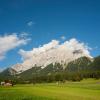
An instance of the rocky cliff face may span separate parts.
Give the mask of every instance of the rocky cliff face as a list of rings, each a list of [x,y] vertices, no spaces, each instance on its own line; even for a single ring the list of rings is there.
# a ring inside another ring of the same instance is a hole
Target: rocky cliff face
[[[30,51],[28,51],[20,50],[19,54],[20,53],[23,59],[23,62],[21,64],[17,64],[11,67],[13,69],[19,73],[29,69],[35,66],[35,65],[38,66],[42,66],[42,68],[44,68],[48,65],[52,63],[52,64],[57,63],[59,63],[63,65],[67,65],[69,62],[74,61],[74,60],[84,56],[90,58],[90,59],[93,57],[91,57],[87,46],[84,45],[84,43],[81,43],[75,39],[71,39],[68,41],[63,42],[65,43],[59,43],[59,41],[55,40],[53,40],[47,44],[44,44],[43,46],[36,48],[34,48]]]
[[[73,54],[73,52],[69,54],[69,53],[66,52],[68,51],[64,52],[59,50],[60,51],[56,53],[55,50],[51,50],[53,51],[48,51],[47,54],[45,53],[44,52],[39,55],[36,55],[32,60],[28,60],[24,62],[21,64],[17,64],[11,67],[11,68],[17,72],[18,73],[20,73],[33,67],[36,65],[37,66],[42,66],[42,68],[43,68],[52,63],[54,64],[56,62],[62,64],[64,68],[64,64],[66,64],[66,66],[69,62],[74,61],[74,60],[84,56],[87,56],[85,55],[80,52],[76,54]]]

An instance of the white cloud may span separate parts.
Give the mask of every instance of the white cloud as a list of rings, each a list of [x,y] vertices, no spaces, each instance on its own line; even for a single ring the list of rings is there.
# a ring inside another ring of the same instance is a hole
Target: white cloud
[[[29,34],[25,32],[21,32],[20,35],[21,38],[26,38]]]
[[[65,43],[60,43],[60,42],[56,40],[52,40],[52,41],[48,43],[43,45],[43,46],[36,48],[31,49],[33,50],[27,51],[21,49],[19,52],[19,53],[22,57],[23,58],[23,62],[22,65],[26,67],[21,68],[24,70],[28,69],[36,64],[39,66],[45,66],[51,63],[60,62],[65,61],[63,62],[68,62],[73,60],[82,56],[86,56],[92,58],[90,55],[89,48],[85,43],[81,42],[80,43],[77,39],[73,38],[69,40],[64,42]],[[80,52],[75,55],[72,53],[76,50],[81,50],[81,52]]]
[[[33,26],[31,25],[36,24],[31,21],[30,20],[27,24],[29,26]]]
[[[18,34],[17,36],[15,32],[14,34],[8,35],[0,36],[0,60],[4,59],[6,54],[8,51],[13,49],[19,46],[27,44],[28,40],[29,39],[25,39],[18,37]]]
[[[21,54],[24,60],[29,59],[33,57],[33,55],[37,55],[43,53],[44,52],[48,52],[46,51],[50,50],[54,48],[58,48],[57,47],[59,43],[59,41],[55,40],[53,40],[47,44],[44,44],[44,45],[40,47],[40,46],[37,48],[33,48],[33,50],[29,51],[25,51],[21,49],[20,48],[19,54]]]
[[[64,40],[67,38],[65,36],[61,36],[61,39]]]

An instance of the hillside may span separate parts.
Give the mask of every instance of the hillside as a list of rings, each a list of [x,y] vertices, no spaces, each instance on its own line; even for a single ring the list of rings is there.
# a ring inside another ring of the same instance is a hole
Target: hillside
[[[93,59],[90,59],[86,57],[83,57],[79,58],[69,63],[68,64],[65,70],[72,72],[71,71],[75,72],[76,71],[80,71],[87,70],[89,65],[91,64]],[[94,64],[94,61],[93,62]]]
[[[15,70],[11,69],[12,68],[4,70],[1,74],[0,72],[0,79],[4,80],[5,79],[13,79],[18,81],[19,82],[28,81],[26,82],[31,82],[35,81],[36,82],[40,82],[44,81],[44,82],[48,81],[52,82],[50,81],[61,80],[76,80],[81,78],[81,79],[85,77],[86,79],[86,77],[89,78],[87,77],[96,78],[100,78],[100,56],[99,56],[92,59],[91,59],[87,57],[81,57],[72,61],[67,64],[65,63],[66,64],[54,63],[54,64],[52,63],[43,68],[42,66],[36,66],[36,65],[29,69],[25,71],[20,73],[16,73]]]

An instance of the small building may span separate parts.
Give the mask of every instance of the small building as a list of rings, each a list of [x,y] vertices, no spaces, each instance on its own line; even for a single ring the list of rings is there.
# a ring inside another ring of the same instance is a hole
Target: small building
[[[3,86],[4,86],[5,82],[1,82],[0,85]]]
[[[10,80],[6,80],[0,83],[2,87],[3,86],[13,86],[13,82]]]

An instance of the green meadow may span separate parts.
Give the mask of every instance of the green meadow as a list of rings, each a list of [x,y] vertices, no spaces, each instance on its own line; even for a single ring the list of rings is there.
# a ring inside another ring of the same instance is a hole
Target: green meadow
[[[13,87],[0,87],[0,100],[100,100],[100,80],[90,79],[85,79],[80,82],[71,82],[67,81],[66,83],[58,83],[60,84],[54,83],[48,83],[34,84],[18,85],[17,85]]]

